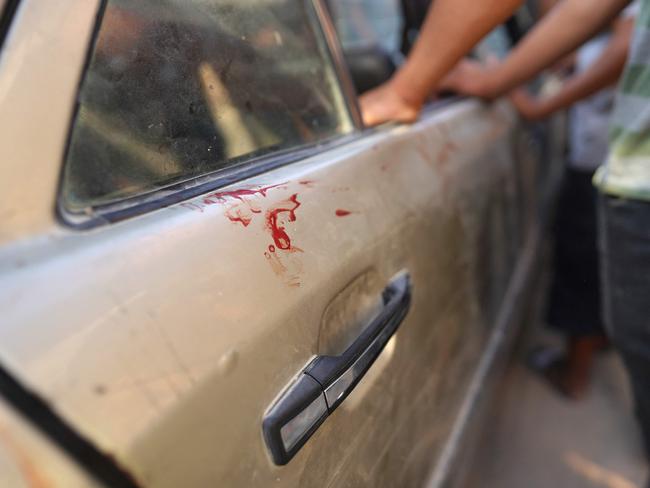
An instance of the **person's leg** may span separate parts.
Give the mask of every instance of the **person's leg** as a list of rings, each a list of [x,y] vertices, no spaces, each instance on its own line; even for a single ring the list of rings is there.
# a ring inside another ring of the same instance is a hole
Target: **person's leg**
[[[604,313],[605,322],[612,342],[622,356],[629,375],[635,399],[637,414],[646,444],[646,448],[650,449],[650,203],[603,196],[601,200],[600,212],[601,226],[601,265]]]
[[[588,389],[595,354],[604,347],[605,338],[601,319],[599,265],[597,246],[597,216],[596,205],[597,195],[592,182],[592,172],[568,167],[560,196],[554,229],[555,239],[553,278],[550,289],[546,320],[550,327],[566,336],[564,352],[538,347],[529,358],[529,362],[537,371],[541,371],[554,387],[565,396],[574,399],[582,398]]]
[[[566,365],[558,379],[559,383],[558,386],[565,395],[573,399],[580,399],[586,394],[591,381],[591,374],[596,354],[606,346],[607,340],[603,334],[594,334],[596,335],[578,336],[571,336],[567,338],[566,351]]]

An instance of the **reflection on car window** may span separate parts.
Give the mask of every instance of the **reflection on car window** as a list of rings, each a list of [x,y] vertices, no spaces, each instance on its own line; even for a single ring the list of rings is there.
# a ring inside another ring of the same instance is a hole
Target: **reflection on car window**
[[[311,143],[352,131],[352,125],[309,3],[294,0],[109,0],[102,18],[89,66],[80,91],[78,112],[73,126],[63,181],[63,203],[68,210],[76,211],[154,190],[161,187],[237,164],[254,156]]]

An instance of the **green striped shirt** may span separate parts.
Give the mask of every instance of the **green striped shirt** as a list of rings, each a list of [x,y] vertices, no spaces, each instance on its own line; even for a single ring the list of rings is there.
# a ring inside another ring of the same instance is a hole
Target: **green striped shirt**
[[[616,103],[611,123],[610,138],[610,152],[607,162],[596,173],[595,182],[604,193],[635,199],[650,200],[650,0],[641,0],[634,35],[627,64],[619,86]]]

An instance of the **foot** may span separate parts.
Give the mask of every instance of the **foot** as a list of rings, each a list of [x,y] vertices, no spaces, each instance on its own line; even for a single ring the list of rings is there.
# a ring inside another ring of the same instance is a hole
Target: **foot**
[[[576,401],[583,399],[587,394],[589,383],[588,376],[572,371],[566,357],[563,352],[556,348],[545,346],[541,346],[534,349],[528,356],[527,363],[531,370],[545,379],[552,388],[558,393],[565,398]]]

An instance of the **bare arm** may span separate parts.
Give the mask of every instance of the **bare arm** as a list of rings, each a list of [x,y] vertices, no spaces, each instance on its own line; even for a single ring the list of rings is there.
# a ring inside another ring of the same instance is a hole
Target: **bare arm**
[[[370,126],[390,120],[409,121],[416,119],[423,104],[441,80],[458,61],[469,52],[478,41],[497,25],[506,20],[522,2],[521,0],[436,0],[430,9],[416,44],[404,65],[387,84],[361,98],[361,105],[365,122]]]
[[[490,31],[497,25],[505,21],[522,2],[518,0],[436,0],[428,14],[419,37],[406,62],[393,79],[395,88],[401,96],[415,105],[423,103],[438,83],[460,59],[464,56]]]
[[[611,21],[631,0],[563,0],[551,10],[502,63],[494,67],[484,68],[470,62],[461,63],[455,73],[445,82],[445,86],[464,94],[480,96],[486,98],[496,98],[531,79],[564,56],[568,54],[594,35]]]
[[[602,54],[587,70],[569,79],[557,93],[550,97],[539,100],[532,98],[523,90],[517,91],[511,95],[512,101],[524,117],[533,120],[544,118],[559,110],[569,107],[575,103],[592,95],[604,88],[615,84],[622,72],[627,58],[627,54],[634,26],[634,19],[628,18],[617,21],[612,37]]]
[[[552,9],[558,2],[558,0],[541,0],[537,3],[539,3],[539,11],[540,17],[542,17],[552,10]]]

